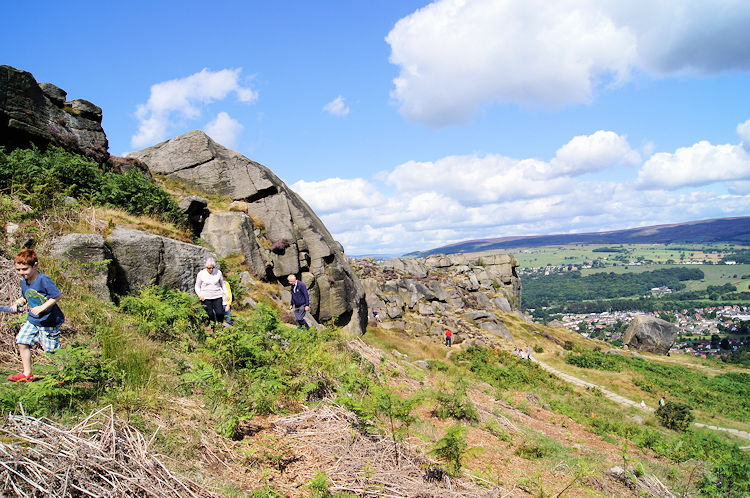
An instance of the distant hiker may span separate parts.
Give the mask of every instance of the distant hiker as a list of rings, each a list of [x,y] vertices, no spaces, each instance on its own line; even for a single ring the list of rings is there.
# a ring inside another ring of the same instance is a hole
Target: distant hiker
[[[531,354],[531,350],[530,346],[527,346],[527,348],[526,355],[527,353],[526,359],[530,361],[531,361],[532,357]]]
[[[288,281],[291,287],[291,304],[290,309],[294,310],[295,321],[300,328],[304,328],[309,330],[309,326],[305,320],[305,315],[308,310],[309,312],[309,295],[306,285],[302,282],[297,280],[295,275],[291,274],[288,277]]]
[[[372,313],[374,318],[377,322],[381,322],[378,311],[374,309],[372,309]]]
[[[448,328],[445,333],[445,345],[448,347],[452,347],[452,333]]]
[[[224,319],[225,323],[231,326],[233,325],[233,320],[231,317],[231,305],[233,301],[233,295],[229,284],[225,279],[224,284],[224,290],[226,298],[226,303],[224,307],[225,311]]]
[[[195,292],[199,297],[203,304],[207,314],[209,323],[213,329],[217,325],[222,324],[224,320],[226,301],[225,289],[222,272],[216,266],[216,262],[213,258],[208,258],[205,263],[205,268],[196,275]]]
[[[21,284],[22,298],[16,301],[14,307],[3,307],[0,311],[11,312],[19,312],[26,305],[28,312],[26,321],[21,327],[16,337],[16,341],[22,362],[23,371],[7,377],[9,381],[33,382],[31,348],[39,342],[46,353],[53,352],[60,347],[59,330],[65,319],[64,314],[57,304],[61,297],[61,293],[49,277],[39,271],[37,253],[29,249],[24,249],[15,256],[14,261],[16,272],[22,279]]]
[[[659,406],[662,407],[665,405],[665,398],[662,396],[659,401]]]
[[[640,406],[642,409],[646,409],[647,407],[644,401],[642,400],[641,399]]]

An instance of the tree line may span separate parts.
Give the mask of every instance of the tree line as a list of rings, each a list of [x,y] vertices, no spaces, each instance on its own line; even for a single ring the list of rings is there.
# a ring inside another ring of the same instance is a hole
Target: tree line
[[[674,291],[685,289],[684,281],[704,279],[704,274],[700,269],[694,268],[677,267],[644,272],[617,274],[613,272],[604,272],[583,276],[577,271],[532,277],[524,281],[523,300],[525,308],[537,308],[599,300],[624,298],[645,295],[654,287],[668,287]]]

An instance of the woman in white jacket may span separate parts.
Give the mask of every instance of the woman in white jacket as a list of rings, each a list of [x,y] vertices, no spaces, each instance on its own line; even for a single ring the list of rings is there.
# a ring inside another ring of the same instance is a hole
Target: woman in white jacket
[[[210,258],[206,260],[205,268],[196,275],[195,291],[202,302],[208,315],[209,321],[212,327],[223,323],[225,310],[227,306],[227,298],[224,286],[223,276],[220,270],[216,267],[216,263],[214,259]]]

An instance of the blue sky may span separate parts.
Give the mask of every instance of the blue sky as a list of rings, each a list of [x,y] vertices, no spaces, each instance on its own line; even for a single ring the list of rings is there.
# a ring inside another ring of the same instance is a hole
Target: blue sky
[[[595,231],[750,214],[750,3],[743,0],[684,1],[546,0],[387,1],[165,2],[16,2],[3,6],[7,21],[0,33],[0,62],[31,72],[39,82],[52,82],[68,92],[68,99],[84,98],[102,107],[111,154],[122,155],[194,129],[203,129],[217,141],[269,167],[311,205],[349,254],[398,254],[468,239],[517,235]]]

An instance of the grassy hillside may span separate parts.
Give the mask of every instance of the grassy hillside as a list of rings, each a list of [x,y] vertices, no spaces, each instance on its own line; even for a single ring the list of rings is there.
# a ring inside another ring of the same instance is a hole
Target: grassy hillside
[[[533,347],[536,359],[653,408],[660,395],[691,405],[697,421],[748,430],[747,369],[690,359],[620,356],[613,370],[589,367],[607,363],[598,355],[607,345],[563,330],[528,322],[512,313],[501,316],[515,340],[513,344],[488,337],[483,344],[446,349],[437,338],[415,338],[372,325],[363,337],[349,337],[331,325],[315,331],[301,331],[286,323],[278,286],[262,283],[235,290],[237,300],[245,292],[261,304],[254,309],[235,309],[236,326],[213,331],[203,325],[203,311],[195,295],[149,287],[115,305],[94,294],[81,267],[44,257],[40,265],[64,293],[61,305],[67,317],[62,336],[63,348],[53,355],[35,354],[37,382],[18,384],[0,381],[0,413],[5,416],[22,405],[26,414],[72,425],[97,409],[111,404],[117,417],[139,431],[170,468],[222,496],[355,496],[640,495],[668,487],[673,493],[742,496],[750,493],[750,458],[730,435],[705,429],[669,430],[652,413],[611,401],[598,388],[581,388],[563,381],[512,352],[516,346]],[[147,227],[150,219],[110,207],[103,227],[95,213],[103,209],[80,198],[75,209],[63,207],[67,201],[52,196],[49,206],[2,210],[3,221],[18,223],[22,232],[2,241],[2,255],[12,255],[28,234],[38,242],[85,225],[100,230],[122,222]],[[0,374],[14,373],[20,364],[11,339],[21,323],[19,316],[1,316]],[[236,279],[243,266],[233,259],[220,264],[227,277]],[[4,289],[16,284],[9,262],[0,260]],[[567,361],[582,354],[595,358],[583,368]],[[623,479],[609,472],[615,465],[627,469]],[[7,195],[0,198],[0,206],[20,205]],[[0,444],[13,444],[13,437],[3,438]]]

